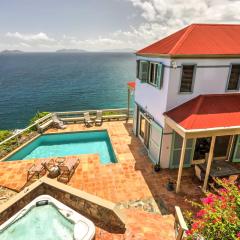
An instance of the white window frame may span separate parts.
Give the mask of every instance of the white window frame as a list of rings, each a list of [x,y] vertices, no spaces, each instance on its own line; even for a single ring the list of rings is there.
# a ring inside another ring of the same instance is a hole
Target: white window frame
[[[240,63],[231,63],[229,70],[227,83],[226,90],[228,92],[235,92],[239,91],[240,83],[240,74],[239,76],[237,89],[228,89],[229,85],[230,77],[231,77],[232,69],[233,65],[237,65],[240,66]]]
[[[149,84],[154,86],[157,87],[157,69],[158,63],[154,62],[150,62],[149,65],[150,63],[149,67],[149,71],[148,82]],[[153,70],[154,72],[153,74],[154,78],[152,82],[151,80],[151,76],[152,68],[154,65],[154,70]]]
[[[192,94],[193,92],[195,81],[196,74],[197,64],[193,63],[185,63],[187,64],[182,64],[181,67],[180,83],[179,86],[179,94]],[[191,90],[186,92],[187,91],[181,91],[181,87],[183,74],[183,70],[184,66],[193,66],[193,72],[192,81]]]

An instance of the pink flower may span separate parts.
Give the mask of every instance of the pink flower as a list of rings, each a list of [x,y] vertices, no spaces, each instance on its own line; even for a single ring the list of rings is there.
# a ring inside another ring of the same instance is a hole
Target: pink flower
[[[191,230],[187,230],[186,233],[188,236],[192,235],[192,231]]]
[[[203,204],[210,204],[214,202],[213,196],[209,196],[207,197],[202,199]]]
[[[203,209],[197,212],[197,217],[201,217],[207,212]]]

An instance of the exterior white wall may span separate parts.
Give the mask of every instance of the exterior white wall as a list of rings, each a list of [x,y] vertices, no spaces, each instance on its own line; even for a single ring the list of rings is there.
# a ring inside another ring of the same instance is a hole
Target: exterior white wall
[[[171,68],[170,73],[168,93],[166,110],[169,110],[201,94],[215,94],[228,93],[226,89],[228,81],[230,67],[232,63],[240,63],[240,59],[176,59],[172,61],[176,61],[178,68]],[[193,93],[179,93],[182,69],[181,68],[182,64],[196,64],[196,72],[193,85]]]
[[[141,83],[138,79],[136,80],[135,97],[135,102],[139,105],[154,117],[154,120],[160,124],[162,126],[164,126],[164,120],[163,113],[166,111],[168,92],[168,88],[170,69],[165,67],[164,69],[163,84],[163,88],[159,89],[147,83]],[[168,65],[170,64],[170,59],[162,58],[163,59],[157,58],[148,58],[138,57],[138,59],[148,60],[156,62],[160,62],[165,64]]]
[[[240,59],[181,59],[159,58],[149,58],[137,56],[137,59],[141,59],[156,62],[160,62],[167,66],[164,67],[163,86],[161,90],[147,83],[141,83],[138,79],[136,80],[135,97],[135,102],[147,112],[151,114],[156,122],[160,124],[163,128],[163,134],[161,151],[160,162],[160,166],[163,168],[169,168],[172,140],[172,134],[173,130],[166,125],[165,125],[163,113],[186,102],[196,97],[201,94],[210,94],[233,93],[226,90],[228,82],[230,68],[232,63],[240,63]],[[194,78],[193,89],[193,93],[179,93],[182,70],[181,66],[184,64],[196,64],[196,72]],[[170,67],[173,60],[176,62],[177,68]]]
[[[164,129],[163,130],[162,144],[161,148],[160,163],[160,167],[163,168],[169,168],[170,160],[171,149],[172,143],[172,136],[173,131],[170,127],[166,125]]]

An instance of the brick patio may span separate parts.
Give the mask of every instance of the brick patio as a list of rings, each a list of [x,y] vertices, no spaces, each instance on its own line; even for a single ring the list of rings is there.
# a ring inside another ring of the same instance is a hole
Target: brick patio
[[[132,134],[132,123],[120,122],[104,122],[101,127],[95,127],[87,128],[82,124],[69,124],[65,130],[48,129],[46,133],[81,131],[107,129],[118,161],[118,163],[105,165],[100,164],[99,158],[98,154],[80,155],[80,162],[68,185],[90,193],[119,204],[126,212],[130,221],[128,230],[130,231],[128,238],[126,236],[115,236],[100,229],[96,230],[101,238],[96,239],[173,239],[173,216],[163,216],[160,214],[170,214],[174,212],[174,206],[178,205],[184,210],[191,208],[190,204],[185,201],[185,199],[194,200],[199,200],[201,193],[199,187],[200,183],[197,179],[193,177],[193,169],[184,169],[182,180],[182,190],[180,194],[176,194],[167,190],[166,185],[169,178],[176,179],[177,175],[177,170],[162,170],[157,173],[153,171],[153,166],[148,157],[145,149],[139,139]],[[27,169],[31,166],[34,161],[25,161],[0,162],[0,185],[14,190],[19,191],[26,186],[26,179]],[[166,229],[171,235],[167,238],[167,233],[162,229]],[[141,215],[147,214],[147,217],[139,218],[140,214]],[[131,233],[139,233],[135,235],[130,237]],[[167,222],[167,227],[163,226]],[[153,236],[158,235],[158,238]]]

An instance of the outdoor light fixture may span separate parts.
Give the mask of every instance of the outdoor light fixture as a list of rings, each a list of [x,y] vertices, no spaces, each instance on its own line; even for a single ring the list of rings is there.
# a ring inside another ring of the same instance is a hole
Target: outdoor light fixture
[[[176,69],[177,67],[177,63],[174,61],[171,62],[173,68]]]

